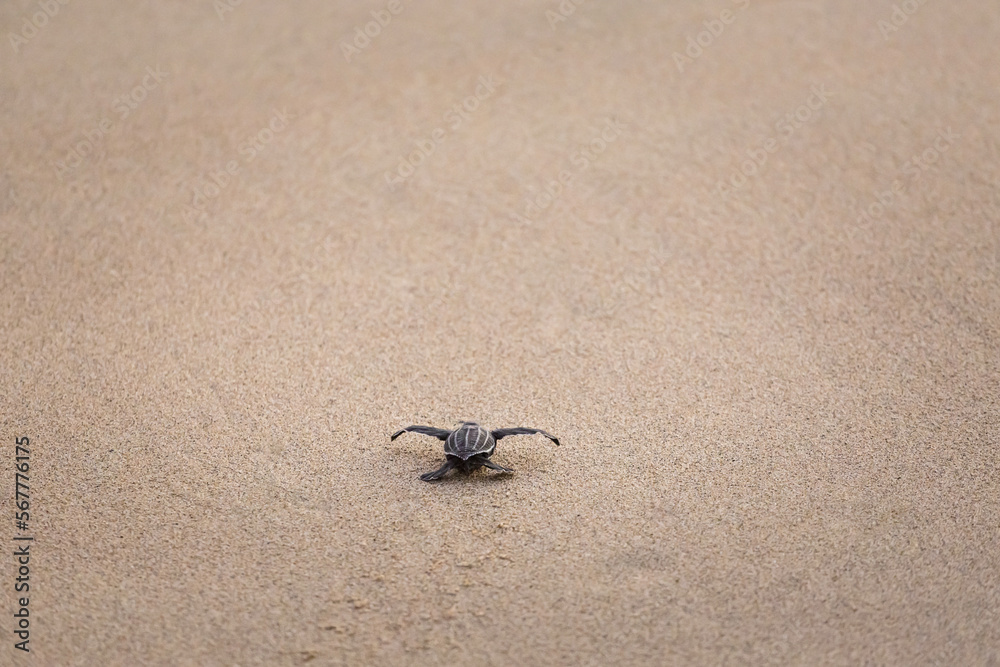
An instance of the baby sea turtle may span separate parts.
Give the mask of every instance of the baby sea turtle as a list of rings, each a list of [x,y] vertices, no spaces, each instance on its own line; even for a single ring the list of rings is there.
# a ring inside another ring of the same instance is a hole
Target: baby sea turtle
[[[420,475],[420,479],[428,482],[442,478],[451,468],[456,468],[465,473],[470,473],[482,466],[502,472],[513,472],[513,470],[499,465],[489,460],[495,451],[497,441],[506,436],[525,434],[542,434],[559,446],[559,439],[540,429],[521,427],[506,428],[489,431],[475,422],[462,422],[458,428],[452,431],[426,426],[412,425],[397,432],[390,437],[392,441],[405,432],[415,432],[431,436],[445,441],[444,448],[446,456],[446,462],[440,469]]]

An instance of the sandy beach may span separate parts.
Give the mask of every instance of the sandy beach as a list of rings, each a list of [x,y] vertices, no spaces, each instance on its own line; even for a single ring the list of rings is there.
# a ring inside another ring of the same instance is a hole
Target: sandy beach
[[[989,2],[792,0],[471,2],[142,2],[15,0],[0,7],[0,422],[4,552],[0,665],[1000,665],[1000,6]],[[410,423],[452,429],[459,421],[542,428],[561,439],[558,447],[540,435],[503,438],[492,460],[516,472],[479,471],[426,484],[417,477],[443,464],[442,442],[416,433],[388,439]]]

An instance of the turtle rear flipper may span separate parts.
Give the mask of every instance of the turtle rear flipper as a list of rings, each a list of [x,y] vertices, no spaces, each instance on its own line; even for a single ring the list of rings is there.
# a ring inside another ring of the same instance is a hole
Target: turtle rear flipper
[[[492,461],[488,459],[481,460],[482,465],[490,469],[502,472],[514,472],[514,470],[497,464]]]
[[[442,467],[434,471],[420,475],[420,479],[427,482],[439,480],[457,464],[449,458]]]

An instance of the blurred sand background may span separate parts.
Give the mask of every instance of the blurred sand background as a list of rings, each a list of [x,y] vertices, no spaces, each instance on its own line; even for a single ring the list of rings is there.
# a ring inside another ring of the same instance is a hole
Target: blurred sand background
[[[17,0],[0,8],[0,335],[0,435],[3,445],[5,543],[13,544],[13,438],[32,438],[32,656],[26,658],[4,632],[2,665],[335,665],[1000,664],[1000,287],[1000,8],[993,2],[929,0],[894,15],[894,2],[764,1],[568,3],[548,2],[404,2],[368,42],[357,36],[387,2],[68,2],[31,32],[40,4]],[[518,472],[454,477],[432,486],[416,478],[442,461],[440,442],[414,434],[389,444],[389,434],[413,422],[447,427],[462,419],[545,428],[563,439],[559,449],[540,436],[504,439],[494,459]],[[14,607],[12,557],[0,560],[7,629]]]

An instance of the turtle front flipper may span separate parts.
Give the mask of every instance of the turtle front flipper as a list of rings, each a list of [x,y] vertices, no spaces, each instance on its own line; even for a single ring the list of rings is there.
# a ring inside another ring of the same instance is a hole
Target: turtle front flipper
[[[438,480],[440,479],[455,466],[455,463],[449,458],[442,467],[437,470],[420,475],[420,479],[427,482]]]
[[[428,426],[412,425],[398,431],[390,437],[391,442],[401,435],[406,432],[413,432],[435,437],[441,440],[446,440],[452,431]]]
[[[524,427],[513,427],[511,428],[497,429],[492,431],[491,434],[495,440],[499,440],[504,437],[512,435],[535,434],[539,434],[543,435],[558,445],[560,444],[557,438],[543,430],[534,428]]]

